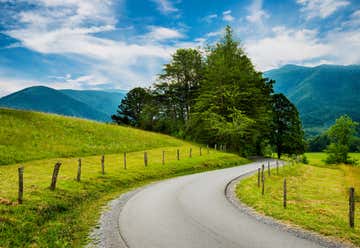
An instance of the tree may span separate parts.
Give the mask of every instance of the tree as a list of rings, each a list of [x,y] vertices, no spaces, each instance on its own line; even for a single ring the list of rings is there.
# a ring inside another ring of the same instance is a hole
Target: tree
[[[271,136],[272,143],[276,148],[278,158],[280,158],[282,154],[300,154],[304,153],[305,147],[304,137],[304,133],[302,129],[298,111],[294,105],[282,94],[274,94],[272,97],[272,107],[273,117],[272,132]]]
[[[214,46],[208,48],[205,64],[203,80],[201,81],[200,92],[195,104],[190,125],[188,128],[188,134],[193,138],[198,141],[210,144],[225,144],[234,150],[246,155],[258,153],[260,145],[269,131],[269,127],[268,123],[271,118],[270,94],[272,93],[272,82],[263,78],[261,73],[256,71],[250,60],[244,52],[239,43],[234,40],[231,28],[228,25],[225,30],[225,34],[222,40]],[[242,123],[236,129],[232,128],[234,123]],[[232,134],[233,139],[229,139],[229,133],[230,129]],[[224,125],[214,125],[221,120]]]
[[[328,154],[326,161],[328,163],[352,163],[348,156],[349,148],[351,140],[355,134],[358,123],[353,121],[349,116],[343,115],[335,121],[335,124],[328,129],[327,134],[331,142],[326,151]]]
[[[170,120],[174,123],[178,123],[173,127],[178,130],[183,128],[187,121],[189,120],[192,109],[195,103],[203,73],[203,62],[201,53],[196,49],[178,49],[172,56],[170,63],[164,65],[163,73],[159,75],[158,82],[155,86],[155,90],[158,101],[161,105],[162,119],[166,122]]]
[[[130,125],[137,127],[140,125],[140,117],[143,111],[145,105],[151,101],[151,95],[149,91],[143,88],[137,87],[128,92],[126,96],[122,99],[121,103],[118,107],[117,114],[112,116],[112,120],[118,124]]]

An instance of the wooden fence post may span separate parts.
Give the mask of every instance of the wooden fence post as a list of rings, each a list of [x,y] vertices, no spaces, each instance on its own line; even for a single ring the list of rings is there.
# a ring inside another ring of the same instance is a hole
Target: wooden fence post
[[[260,177],[261,171],[260,173],[261,169],[259,167],[258,169],[258,179],[257,184],[259,188],[260,186]]]
[[[270,161],[268,161],[268,176],[272,175],[271,174],[270,169]]]
[[[286,208],[287,206],[287,186],[286,179],[285,177],[283,184],[283,207]]]
[[[264,195],[264,191],[265,185],[264,187],[265,181],[264,168],[264,164],[262,164],[261,178],[262,184],[262,195]]]
[[[279,167],[278,160],[276,160],[276,163],[277,175],[279,175]]]
[[[177,160],[180,160],[180,152],[178,148],[177,151]]]
[[[192,148],[190,148],[189,152],[189,156],[191,159],[192,155]]]
[[[165,163],[165,151],[162,151],[162,165],[166,164]]]
[[[24,167],[20,167],[19,169],[18,167],[18,177],[19,181],[18,198],[18,204],[22,204],[23,202],[23,177]]]
[[[78,164],[77,179],[76,178],[77,182],[80,182],[81,178],[81,166],[82,166],[81,162],[81,158],[78,159]]]
[[[352,186],[349,190],[349,224],[351,228],[354,228],[354,224],[355,208],[355,190]]]
[[[217,150],[217,144],[215,144],[214,147],[215,150]]]
[[[145,167],[148,165],[148,161],[147,152],[144,152],[144,163]]]
[[[124,165],[124,168],[126,171],[127,167],[127,155],[125,151],[124,154],[124,163],[123,161]]]
[[[202,147],[200,147],[200,156],[202,156]]]
[[[105,164],[104,166],[105,158],[103,154],[101,160],[101,167],[103,176],[105,173]]]
[[[57,162],[54,167],[51,183],[50,188],[50,190],[54,191],[56,187],[57,179],[61,164],[60,162]]]

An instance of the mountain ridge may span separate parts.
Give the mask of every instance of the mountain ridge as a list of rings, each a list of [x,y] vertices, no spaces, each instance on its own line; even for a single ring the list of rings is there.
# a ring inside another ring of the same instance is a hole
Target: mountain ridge
[[[276,80],[274,87],[275,92],[282,93],[288,97],[297,107],[300,113],[304,128],[307,134],[311,136],[319,134],[328,128],[340,115],[347,114],[356,121],[360,121],[360,111],[358,107],[360,103],[359,97],[360,93],[360,65],[329,65],[326,64],[313,67],[308,67],[293,65],[286,65],[282,67],[265,72],[263,76]]]
[[[111,121],[111,114],[115,113],[117,104],[119,104],[124,94],[122,93],[114,93],[103,91],[60,90],[58,90],[44,86],[33,86],[21,90],[0,98],[0,106],[9,108],[38,111],[48,113],[53,113],[68,116],[78,117],[93,120],[104,122],[108,122]]]

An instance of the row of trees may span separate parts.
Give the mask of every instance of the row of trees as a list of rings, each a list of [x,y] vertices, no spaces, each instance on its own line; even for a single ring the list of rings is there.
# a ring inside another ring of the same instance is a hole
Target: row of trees
[[[117,124],[129,125],[148,130],[161,132],[211,145],[218,144],[224,144],[228,148],[245,156],[263,154],[275,147],[279,157],[284,153],[291,154],[299,154],[304,151],[303,132],[296,107],[282,94],[273,94],[273,87],[274,81],[264,78],[261,72],[256,71],[250,60],[234,38],[230,26],[225,29],[225,35],[216,45],[207,47],[203,53],[196,49],[178,49],[172,57],[170,63],[166,64],[156,83],[150,88],[136,88],[130,91],[120,104],[116,115],[111,116]]]

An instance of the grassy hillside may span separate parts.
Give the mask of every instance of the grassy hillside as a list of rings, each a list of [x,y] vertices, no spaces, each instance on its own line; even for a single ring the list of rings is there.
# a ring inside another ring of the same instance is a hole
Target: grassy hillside
[[[306,132],[310,135],[314,135],[323,131],[334,123],[335,119],[346,113],[356,121],[360,121],[360,111],[358,107],[360,103],[359,97],[360,91],[360,65],[355,65],[347,66],[323,65],[315,67],[305,67],[288,65],[281,68],[265,72],[265,76],[276,80],[275,91],[283,93],[297,106]]]
[[[275,169],[269,178],[266,172],[265,189],[265,195],[261,196],[261,191],[257,186],[257,175],[254,175],[242,181],[237,187],[237,193],[239,198],[245,203],[249,205],[261,213],[272,216],[285,222],[301,226],[307,229],[321,233],[327,236],[331,236],[341,240],[351,242],[360,247],[360,214],[355,214],[355,229],[349,228],[348,217],[348,195],[349,187],[355,187],[356,201],[359,205],[360,177],[360,168],[346,165],[326,166],[322,160],[326,157],[324,153],[309,153],[307,156],[311,165],[306,165],[300,164],[281,168],[278,176]],[[288,192],[288,205],[285,210],[282,205],[283,185],[283,179],[287,178]],[[360,153],[355,154],[349,154],[356,159],[360,159]],[[358,204],[355,211],[359,211]]]
[[[143,131],[131,128],[115,126],[115,125],[99,123],[85,120],[41,113],[0,108],[0,165],[10,164],[37,159],[94,155],[106,153],[118,153],[126,151],[136,151],[165,146],[180,146],[182,142],[172,137]]]
[[[244,164],[247,160],[236,155],[212,150],[203,149],[200,157],[200,146],[166,136],[142,131],[71,118],[28,112],[2,109],[1,114],[0,138],[3,163],[12,163],[16,160],[27,161],[16,164],[0,166],[0,247],[82,247],[86,242],[86,238],[90,230],[96,223],[102,207],[106,202],[131,189],[157,180],[182,175]],[[18,175],[17,168],[24,165],[24,201],[22,205],[17,204]],[[57,187],[54,192],[49,190],[52,172],[54,165],[59,160],[62,164],[60,170]],[[81,183],[75,180],[77,172],[79,156],[82,158],[82,172]],[[105,153],[105,174],[101,175],[101,153]],[[145,167],[143,162],[144,150],[148,153],[148,166]],[[123,151],[127,151],[127,168],[124,170],[123,157]],[[162,151],[165,151],[165,165],[162,165]],[[180,160],[177,160],[177,148],[180,152]],[[39,157],[46,158],[41,160],[32,160]],[[99,154],[95,156],[84,156],[90,154]],[[192,157],[188,156],[192,148]]]

